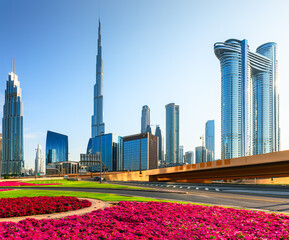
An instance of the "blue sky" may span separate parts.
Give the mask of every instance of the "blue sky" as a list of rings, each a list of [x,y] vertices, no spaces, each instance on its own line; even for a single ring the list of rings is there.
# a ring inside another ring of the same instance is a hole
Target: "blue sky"
[[[288,71],[289,41],[288,25],[289,21],[289,1],[258,1],[222,1],[206,0],[202,1],[184,0],[108,0],[104,1],[90,0],[81,1],[77,0],[0,0],[0,111],[1,117],[6,82],[12,57],[16,59],[16,72],[19,76],[23,93],[24,110],[25,144],[24,154],[26,167],[34,167],[35,149],[39,142],[45,149],[46,131],[50,130],[69,135],[69,144],[70,160],[79,160],[79,154],[85,152],[91,129],[91,118],[93,107],[93,86],[95,82],[95,71],[98,15],[100,9],[102,22],[104,77],[104,119],[106,126],[106,132],[112,132],[122,136],[138,133],[140,129],[141,106],[148,105],[151,109],[151,124],[159,124],[165,131],[165,104],[172,102],[180,105],[180,142],[188,152],[201,144],[200,136],[204,134],[205,122],[211,119],[216,120],[216,157],[220,158],[220,98],[221,94],[220,67],[218,59],[214,55],[213,46],[215,42],[224,41],[230,38],[248,39],[251,52],[263,43],[273,41],[279,44],[280,119],[281,131],[281,150],[289,149],[289,116],[287,108],[289,101],[289,75]]]

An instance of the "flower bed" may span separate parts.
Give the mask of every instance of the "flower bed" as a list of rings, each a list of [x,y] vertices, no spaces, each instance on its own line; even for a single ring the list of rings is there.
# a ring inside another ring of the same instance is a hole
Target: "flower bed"
[[[59,197],[30,197],[8,198],[4,198],[0,199],[0,218],[14,217],[21,216],[25,216],[43,214],[47,214],[59,212],[63,212],[67,211],[80,209],[82,208],[91,206],[91,202],[87,200],[80,200],[74,197],[66,197],[63,196]]]
[[[51,183],[41,184],[29,183],[17,181],[3,181],[5,182],[0,182],[0,187],[4,187],[17,186],[33,186],[48,185],[61,185],[61,183]]]
[[[0,189],[0,193],[2,191],[6,191],[15,190],[13,189]]]
[[[43,220],[27,219],[17,223],[6,222],[0,224],[0,239],[109,239],[216,239],[289,239],[289,217],[281,214],[269,214],[262,212],[216,207],[210,207],[169,203],[151,202],[147,203],[127,202],[121,202],[118,206],[107,208],[103,210],[99,210],[80,216],[73,216],[62,219],[54,220],[55,219]]]

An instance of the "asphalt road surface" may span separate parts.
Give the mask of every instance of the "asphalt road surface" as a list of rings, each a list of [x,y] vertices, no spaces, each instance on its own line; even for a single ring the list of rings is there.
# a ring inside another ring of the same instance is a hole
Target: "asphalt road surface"
[[[150,183],[146,184],[128,183],[117,183],[119,184],[135,186],[149,187],[155,189],[149,191],[145,190],[123,189],[95,188],[87,188],[41,187],[26,188],[24,189],[37,190],[47,190],[70,191],[95,192],[100,193],[109,193],[130,196],[136,196],[156,198],[198,203],[203,203],[222,206],[228,206],[253,209],[274,211],[279,212],[285,212],[289,213],[289,187],[275,186],[241,185],[208,184],[194,184]]]

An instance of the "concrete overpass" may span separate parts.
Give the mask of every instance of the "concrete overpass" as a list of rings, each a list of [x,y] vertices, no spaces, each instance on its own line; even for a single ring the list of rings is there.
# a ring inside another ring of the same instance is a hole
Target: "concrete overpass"
[[[144,171],[140,175],[140,171],[124,172],[116,172],[106,173],[106,180],[125,181],[162,181],[185,182],[203,182],[206,180],[231,179],[258,178],[285,177],[289,177],[289,150],[283,151],[257,155],[250,156],[230,159],[220,160],[211,162],[164,168]]]
[[[121,172],[106,172],[105,175],[106,180],[113,181],[151,181],[155,182],[159,181],[168,182],[204,182],[212,180],[227,179],[263,178],[282,177],[289,177],[289,150],[277,152],[244,157],[221,160],[211,162],[164,168],[149,170],[141,171]],[[86,176],[80,175],[81,178],[90,178],[92,174],[88,173]],[[99,173],[93,173],[93,176],[99,176]],[[77,175],[68,175],[71,177],[75,177]],[[286,178],[288,182],[289,185],[289,178]]]

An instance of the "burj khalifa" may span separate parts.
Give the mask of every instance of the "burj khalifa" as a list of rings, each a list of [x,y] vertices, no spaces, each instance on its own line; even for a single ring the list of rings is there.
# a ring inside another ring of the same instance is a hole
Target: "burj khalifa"
[[[98,38],[98,51],[96,61],[96,83],[94,86],[94,113],[92,116],[92,127],[91,136],[92,138],[97,136],[102,135],[105,133],[105,124],[103,121],[104,114],[103,105],[103,69],[102,54],[102,50],[101,29],[101,24],[99,19]]]

